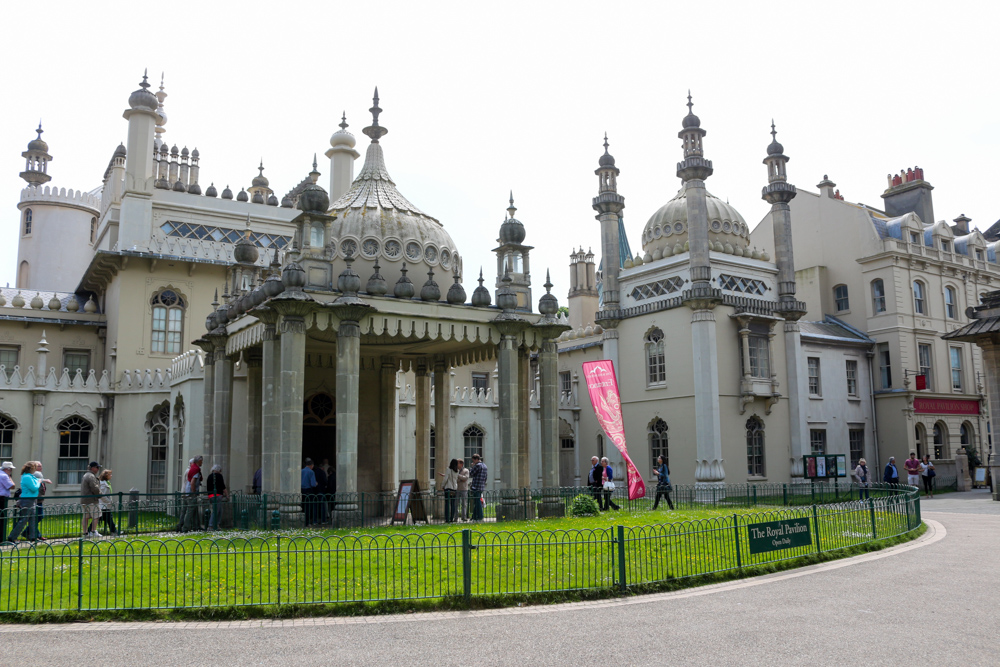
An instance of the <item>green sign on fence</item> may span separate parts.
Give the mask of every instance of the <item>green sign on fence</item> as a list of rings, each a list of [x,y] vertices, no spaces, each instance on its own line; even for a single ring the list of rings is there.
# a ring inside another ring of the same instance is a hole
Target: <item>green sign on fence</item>
[[[810,530],[810,522],[808,518],[796,519],[757,523],[747,525],[747,530],[750,554],[755,554],[810,545],[812,542]]]

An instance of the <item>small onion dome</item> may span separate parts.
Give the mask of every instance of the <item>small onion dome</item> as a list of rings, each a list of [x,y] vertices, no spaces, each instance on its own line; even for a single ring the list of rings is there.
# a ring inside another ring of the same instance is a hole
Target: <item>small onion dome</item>
[[[126,157],[126,148],[121,142],[114,151],[113,156],[115,158],[122,157]]]
[[[49,300],[48,305],[49,310],[58,311],[62,309],[62,305],[60,300],[57,296],[53,295],[51,299]]]
[[[614,157],[610,155],[608,151],[609,143],[608,144],[607,134],[605,134],[604,143],[605,153],[600,157],[599,162],[599,167],[615,167],[615,161]]]
[[[432,269],[427,272],[428,279],[421,288],[420,297],[422,301],[439,301],[441,297],[441,292],[439,287],[434,280],[434,273]]]
[[[179,156],[179,151],[178,146],[174,145],[171,147],[170,154],[173,156]]]
[[[182,157],[186,157],[190,155],[189,150],[186,146],[181,150],[180,154]]]
[[[30,303],[31,309],[41,309],[44,304],[43,300],[40,296],[40,293],[36,292],[36,295],[31,299]]]
[[[329,196],[325,190],[317,184],[313,183],[306,186],[299,195],[298,200],[298,209],[304,212],[319,213],[325,214],[329,208],[330,204]]]
[[[352,266],[354,259],[353,255],[349,255],[345,257],[346,268],[339,274],[337,284],[338,290],[344,294],[349,296],[353,296],[357,294],[361,287],[361,280],[358,274],[354,270]]]
[[[467,296],[466,292],[460,281],[460,276],[456,265],[453,275],[454,283],[450,286],[446,296],[447,302],[450,304],[459,305],[465,303]]]
[[[783,148],[782,144],[778,142],[775,138],[768,147],[767,152],[768,155],[777,155],[783,153]]]
[[[472,305],[476,307],[487,307],[491,305],[491,295],[489,289],[482,285],[484,281],[481,269],[478,281],[479,285],[475,289],[472,296]]]
[[[25,304],[25,301],[19,290],[12,300],[12,306],[16,308],[23,308]]]
[[[233,199],[233,193],[227,184],[222,193],[222,199],[226,199],[231,200]]]
[[[268,198],[266,203],[269,206],[277,207],[279,205],[279,201],[275,195],[271,194]]]
[[[256,245],[249,239],[249,232],[239,239],[234,248],[233,255],[235,261],[242,264],[255,264],[259,257],[259,251]]]
[[[213,181],[205,192],[205,196],[214,198],[218,196],[218,192],[215,186]]]
[[[379,296],[386,294],[388,290],[387,284],[384,278],[380,273],[380,266],[377,260],[373,266],[374,272],[367,282],[365,290],[368,294]]]
[[[210,332],[217,328],[218,324],[217,316],[217,312],[213,310],[206,318],[205,324],[206,330]]]
[[[407,271],[406,264],[404,261],[400,270],[401,274],[394,287],[394,296],[403,299],[411,299],[415,293],[415,289],[412,282],[407,276]]]
[[[253,290],[250,294],[250,307],[254,308],[261,305],[265,301],[267,297],[263,290],[263,286],[259,286]]]
[[[249,196],[245,189],[241,189],[240,193],[237,194],[237,201],[244,202],[248,202]]]
[[[272,273],[264,282],[262,289],[266,297],[269,298],[277,296],[283,292],[285,288],[281,278],[276,273]]]
[[[514,218],[514,214],[516,211],[512,194],[509,199],[510,204],[507,210],[509,217],[505,219],[500,228],[499,235],[499,240],[501,244],[518,244],[522,243],[525,237],[525,231],[522,223]]]
[[[269,180],[263,176],[263,169],[262,162],[259,167],[259,172],[258,176],[254,177],[252,181],[252,186],[257,187],[269,187]]]
[[[498,292],[497,297],[497,304],[504,312],[513,311],[517,306],[517,295],[510,289],[511,277],[506,273],[502,279],[503,285]]]
[[[88,297],[88,299],[84,306],[84,312],[89,313],[96,313],[98,309],[97,306],[92,297]]]
[[[552,285],[549,272],[547,271],[545,287],[547,292],[540,297],[538,306],[539,312],[545,316],[550,317],[556,314],[559,308],[557,298],[550,293]]]
[[[264,204],[265,200],[263,194],[259,191],[255,191],[252,197],[252,203],[257,204]]]
[[[172,190],[180,192],[185,192],[186,188],[182,181],[179,178],[174,184]]]
[[[187,191],[188,193],[196,195],[201,195],[202,193],[200,186],[197,182],[188,186]]]
[[[75,312],[79,311],[80,307],[79,303],[75,294],[70,296],[65,309],[69,312]]]
[[[48,151],[48,143],[41,139],[41,135],[43,132],[40,121],[37,131],[37,137],[29,142],[26,150],[31,151],[47,153]]]
[[[282,283],[286,290],[297,291],[301,289],[305,284],[306,275],[304,270],[297,262],[291,262],[282,269]]]
[[[689,90],[687,107],[688,105],[689,109],[687,116],[683,120],[681,125],[685,128],[696,128],[700,127],[700,120],[697,116],[693,114],[693,108],[692,97]]]
[[[191,153],[191,157],[194,158],[198,158],[200,157],[200,153],[198,149],[196,147]]]
[[[140,88],[131,94],[128,101],[129,105],[132,109],[138,109],[156,112],[159,103],[155,96],[148,89],[150,86],[147,81],[148,76],[144,73],[142,82],[139,84]]]
[[[282,198],[280,206],[283,208],[294,208],[294,205],[291,199],[287,195]]]
[[[339,124],[340,130],[336,132],[331,136],[330,143],[332,147],[336,147],[345,146],[353,149],[356,144],[356,140],[353,134],[347,131],[348,124],[346,122],[346,112],[342,118],[341,124]]]

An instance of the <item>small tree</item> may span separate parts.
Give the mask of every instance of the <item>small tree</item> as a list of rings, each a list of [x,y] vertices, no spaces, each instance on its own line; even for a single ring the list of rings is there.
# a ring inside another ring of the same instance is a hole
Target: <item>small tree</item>
[[[596,501],[592,495],[581,494],[574,498],[571,510],[572,516],[595,516],[599,514],[600,510]]]

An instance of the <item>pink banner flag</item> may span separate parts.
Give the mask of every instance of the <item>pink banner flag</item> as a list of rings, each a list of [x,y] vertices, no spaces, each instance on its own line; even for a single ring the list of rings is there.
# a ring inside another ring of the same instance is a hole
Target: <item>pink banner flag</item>
[[[585,377],[591,402],[596,414],[598,421],[608,438],[612,440],[624,458],[627,472],[628,498],[632,500],[645,496],[645,485],[641,475],[630,458],[627,452],[619,391],[612,361],[608,360],[584,362],[582,366]]]

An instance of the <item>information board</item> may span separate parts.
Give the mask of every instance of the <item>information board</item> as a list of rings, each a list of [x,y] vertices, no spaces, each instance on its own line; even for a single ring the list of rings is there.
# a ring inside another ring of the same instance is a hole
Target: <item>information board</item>
[[[804,477],[807,479],[827,479],[845,477],[847,476],[847,464],[846,455],[806,455],[803,457],[804,465]]]
[[[408,511],[413,518],[414,523],[421,521],[427,523],[427,516],[423,504],[418,482],[414,480],[401,480],[397,493],[393,517],[391,523],[401,522],[405,524]]]
[[[747,532],[750,554],[756,554],[811,545],[810,519],[806,518],[757,523],[747,525]]]
[[[977,487],[987,487],[987,481],[986,477],[987,469],[984,467],[977,467],[974,472],[974,478],[973,485]]]

